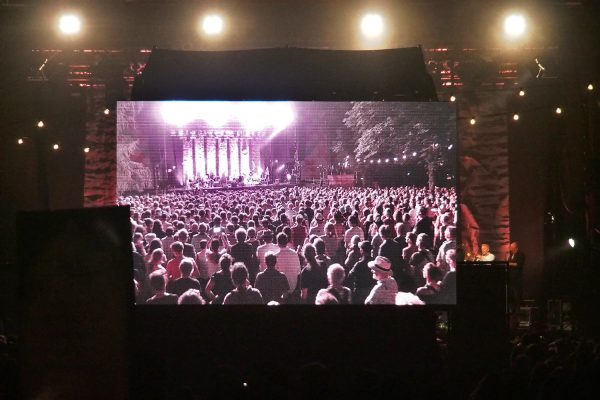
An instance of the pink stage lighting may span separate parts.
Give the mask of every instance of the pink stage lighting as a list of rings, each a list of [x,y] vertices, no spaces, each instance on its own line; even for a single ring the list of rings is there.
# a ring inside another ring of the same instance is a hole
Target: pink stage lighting
[[[196,121],[203,121],[212,128],[224,128],[231,124],[241,126],[246,132],[246,136],[251,133],[258,132],[269,133],[269,139],[271,139],[295,121],[295,113],[291,102],[227,102],[223,101],[205,102],[170,101],[163,104],[160,111],[164,122],[178,127],[182,127]]]

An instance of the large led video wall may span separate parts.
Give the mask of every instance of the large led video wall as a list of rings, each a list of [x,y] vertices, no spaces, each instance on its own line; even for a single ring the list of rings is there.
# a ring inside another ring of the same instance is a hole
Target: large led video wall
[[[137,304],[203,304],[210,306],[237,304],[455,304],[455,260],[457,213],[456,182],[456,111],[451,103],[359,102],[206,102],[167,101],[163,102],[119,102],[117,113],[117,182],[119,203],[131,205]]]

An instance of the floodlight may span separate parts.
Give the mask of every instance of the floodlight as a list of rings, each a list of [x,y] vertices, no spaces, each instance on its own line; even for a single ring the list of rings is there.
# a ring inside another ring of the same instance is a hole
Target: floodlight
[[[80,18],[76,15],[72,14],[64,14],[59,19],[59,29],[63,34],[68,35],[73,35],[79,33],[81,29],[81,22]]]
[[[203,18],[202,24],[202,28],[205,34],[213,36],[222,33],[224,24],[221,16],[215,15],[208,15]]]
[[[363,35],[369,38],[373,38],[381,36],[383,29],[384,25],[382,17],[378,14],[366,14],[362,19],[361,24],[361,28]]]
[[[569,238],[568,241],[569,246],[572,248],[576,247],[575,246],[575,240],[573,238]]]
[[[526,20],[524,16],[519,14],[513,14],[505,18],[504,23],[504,31],[507,36],[512,39],[516,39],[517,38],[522,37],[526,30],[527,26]]]

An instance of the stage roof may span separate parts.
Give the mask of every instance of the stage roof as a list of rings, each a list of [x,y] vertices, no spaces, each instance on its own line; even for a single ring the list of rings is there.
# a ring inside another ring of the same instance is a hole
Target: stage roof
[[[395,101],[437,101],[437,96],[432,77],[427,73],[421,47],[363,51],[303,49],[299,48],[284,48],[232,51],[203,51],[197,52],[154,49],[143,72],[134,83],[131,100],[286,100],[307,101],[318,100],[327,101],[378,100]]]

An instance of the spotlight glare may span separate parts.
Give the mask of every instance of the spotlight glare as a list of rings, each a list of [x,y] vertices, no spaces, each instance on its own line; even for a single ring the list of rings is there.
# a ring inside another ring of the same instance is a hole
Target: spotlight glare
[[[520,97],[524,97],[526,93],[525,90],[521,89],[518,94]]]
[[[385,163],[389,163],[389,159],[386,158],[385,161]]]
[[[401,157],[405,160],[407,157],[408,156],[404,155]]]
[[[594,89],[594,87],[592,83],[589,83],[587,86],[587,90],[589,91],[593,91]]]
[[[216,15],[208,15],[203,18],[202,27],[205,34],[210,35],[217,35],[223,32],[223,20],[220,16]]]
[[[525,18],[521,15],[511,15],[506,17],[504,21],[504,32],[509,38],[514,39],[521,37],[525,33],[526,29],[526,22]]]
[[[17,141],[18,144],[20,145],[24,143],[24,140],[21,138],[20,137]]]
[[[110,114],[110,110],[107,108],[105,108],[103,113],[106,115],[109,115]]]
[[[394,157],[394,161],[397,162],[398,160],[398,158],[396,157]]]
[[[286,177],[287,181],[290,181],[292,177],[292,175],[291,174],[287,174]]]
[[[373,38],[381,36],[383,29],[383,20],[381,16],[377,14],[366,14],[362,19],[361,24],[361,28],[363,35],[369,38]]]
[[[53,147],[54,150],[59,150],[59,145],[58,144],[54,144]]]
[[[75,34],[79,32],[81,28],[81,22],[79,17],[75,15],[71,14],[62,15],[59,20],[59,28],[62,33],[66,35],[71,35]]]
[[[412,155],[414,157],[418,156],[417,155],[417,152],[413,152]]]
[[[558,115],[562,114],[562,109],[561,107],[557,107],[555,110],[555,113]]]
[[[37,123],[37,127],[39,128],[43,128],[45,125],[43,121],[41,120]]]
[[[371,159],[369,162],[372,164],[374,161]]]
[[[576,247],[575,246],[575,240],[573,238],[569,238],[568,241],[569,246],[572,248]]]
[[[456,98],[453,94],[451,97],[450,95],[450,100],[451,102],[455,102],[456,100]]]
[[[378,159],[377,162],[378,164],[381,163],[381,159]]]
[[[448,146],[448,150],[451,150],[453,148],[453,144],[451,144]]]
[[[89,147],[84,147],[83,151],[86,153],[89,153],[90,149]]]
[[[470,125],[474,125],[476,124],[476,120],[475,118],[471,118],[470,121]]]
[[[520,117],[519,118],[519,114],[514,114],[513,116],[513,120],[516,121],[518,121]]]

